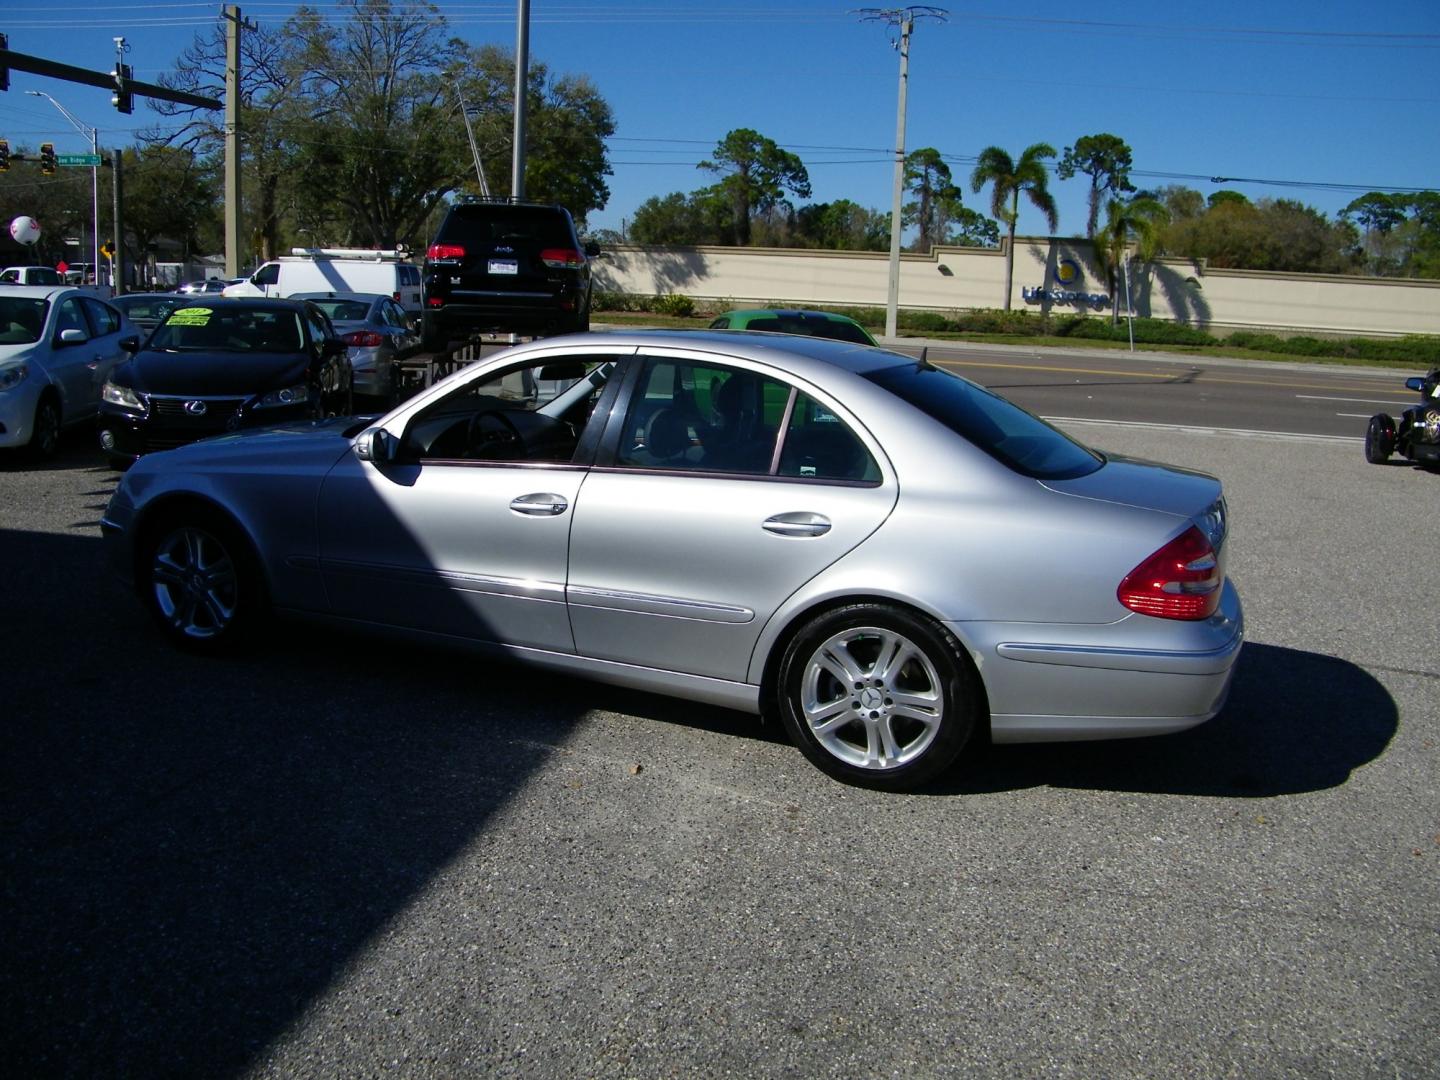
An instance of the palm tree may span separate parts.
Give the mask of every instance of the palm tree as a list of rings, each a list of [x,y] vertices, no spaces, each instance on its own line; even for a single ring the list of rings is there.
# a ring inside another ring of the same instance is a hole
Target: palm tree
[[[1024,192],[1030,201],[1045,217],[1050,230],[1054,233],[1059,223],[1054,199],[1048,191],[1048,174],[1043,159],[1056,157],[1056,150],[1048,144],[1036,143],[1026,148],[1016,163],[1004,149],[997,146],[988,147],[981,152],[971,178],[972,191],[978,193],[986,183],[992,184],[991,213],[997,219],[1006,223],[1008,231],[1005,281],[1004,308],[1010,310],[1013,278],[1013,254],[1020,193]]]
[[[1106,207],[1106,224],[1094,237],[1096,255],[1109,280],[1112,299],[1112,325],[1117,324],[1119,303],[1118,276],[1132,241],[1140,258],[1147,262],[1155,256],[1170,216],[1165,206],[1154,198],[1142,195],[1129,200],[1111,198]]]

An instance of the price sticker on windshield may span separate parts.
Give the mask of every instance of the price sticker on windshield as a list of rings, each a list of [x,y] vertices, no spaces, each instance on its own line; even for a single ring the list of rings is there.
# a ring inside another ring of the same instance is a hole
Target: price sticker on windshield
[[[176,326],[207,326],[213,314],[213,309],[201,307],[186,307],[174,311],[167,320],[167,325]]]
[[[488,272],[493,275],[518,275],[518,261],[513,259],[507,260],[493,259],[488,261]]]

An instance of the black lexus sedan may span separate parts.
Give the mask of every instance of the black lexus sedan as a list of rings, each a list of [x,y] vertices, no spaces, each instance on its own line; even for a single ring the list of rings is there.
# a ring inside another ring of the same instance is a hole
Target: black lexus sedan
[[[100,443],[114,465],[123,467],[147,452],[170,448],[236,429],[283,421],[349,414],[352,410],[352,373],[345,345],[322,310],[307,301],[208,297],[170,312],[131,359],[114,368],[102,389],[99,416]]]

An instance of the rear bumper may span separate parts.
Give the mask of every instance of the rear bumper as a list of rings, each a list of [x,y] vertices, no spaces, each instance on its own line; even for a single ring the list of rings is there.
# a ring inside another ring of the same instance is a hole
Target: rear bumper
[[[567,289],[557,293],[495,293],[467,292],[450,295],[442,307],[426,307],[425,316],[438,328],[455,334],[493,331],[502,332],[566,328],[575,324],[584,309],[583,295],[575,290]]]
[[[974,623],[952,624],[953,631],[970,645],[990,702],[992,739],[996,742],[1061,741],[1135,737],[1180,731],[1211,719],[1225,705],[1244,638],[1243,614],[1238,594],[1227,580],[1219,611],[1210,619],[1190,624],[1135,615],[1104,627]]]

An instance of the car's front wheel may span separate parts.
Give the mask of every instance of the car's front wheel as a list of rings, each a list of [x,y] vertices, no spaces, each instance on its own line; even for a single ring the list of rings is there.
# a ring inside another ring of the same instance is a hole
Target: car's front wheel
[[[241,642],[262,614],[262,592],[258,569],[248,546],[235,527],[219,515],[198,509],[174,516],[152,531],[141,553],[140,587],[145,604],[166,635],[179,646],[205,652],[221,652]]]
[[[29,456],[35,460],[44,460],[54,457],[58,451],[61,431],[61,415],[58,402],[51,391],[47,391],[37,404],[30,441],[27,448]]]
[[[812,763],[838,780],[889,790],[906,790],[929,781],[951,766],[973,733],[981,707],[978,682],[957,639],[935,621],[895,606],[865,603],[847,606],[818,615],[797,633],[784,654],[777,680],[781,718],[791,739]]]
[[[1384,464],[1394,451],[1396,442],[1396,432],[1394,423],[1391,417],[1385,414],[1375,414],[1368,422],[1365,440],[1365,456],[1368,463],[1375,464]]]

